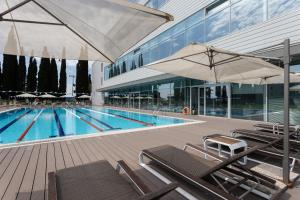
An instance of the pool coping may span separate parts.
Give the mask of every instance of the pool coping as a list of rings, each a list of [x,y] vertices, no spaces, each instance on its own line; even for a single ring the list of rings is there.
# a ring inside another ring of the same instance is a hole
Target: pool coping
[[[136,128],[132,129],[120,130],[114,130],[102,132],[93,133],[80,135],[73,135],[61,137],[43,139],[30,141],[26,141],[18,143],[16,143],[0,144],[0,149],[12,148],[16,147],[27,146],[38,144],[48,143],[55,142],[72,140],[88,138],[99,137],[113,135],[124,134],[128,134],[143,131],[166,128],[184,126],[189,125],[206,123],[206,121],[192,119],[188,119],[184,118],[171,116],[161,115],[154,115],[156,116],[179,119],[184,120],[184,122],[182,123],[173,124],[157,126],[147,127]],[[120,109],[122,111],[124,111],[134,113],[139,113],[137,112]],[[151,115],[151,114],[143,112],[139,112],[140,114]]]

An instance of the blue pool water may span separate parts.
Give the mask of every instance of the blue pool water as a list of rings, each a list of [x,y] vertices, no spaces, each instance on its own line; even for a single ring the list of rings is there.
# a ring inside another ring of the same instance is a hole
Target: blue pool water
[[[0,113],[0,144],[4,144],[45,139],[68,136],[75,135],[80,135],[98,133],[102,133],[109,134],[110,131],[131,129],[176,124],[184,123],[185,121],[181,119],[150,115],[111,109],[95,107],[85,108],[66,108],[60,107],[58,108],[49,108],[39,109],[23,108],[11,110],[6,112]]]

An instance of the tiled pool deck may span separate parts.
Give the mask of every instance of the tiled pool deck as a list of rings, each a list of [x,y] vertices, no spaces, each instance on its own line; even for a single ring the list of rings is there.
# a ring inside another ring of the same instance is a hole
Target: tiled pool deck
[[[168,115],[204,121],[207,122],[197,124],[157,129],[120,134],[60,141],[8,148],[0,149],[0,199],[6,200],[19,199],[34,199],[38,200],[47,199],[47,174],[48,172],[101,160],[106,159],[114,166],[116,166],[116,161],[121,159],[125,160],[152,189],[158,188],[164,184],[141,168],[138,163],[138,154],[143,149],[165,144],[170,144],[182,148],[186,142],[195,143],[201,143],[201,137],[208,134],[219,133],[229,134],[232,129],[239,128],[251,128],[255,122],[222,118],[193,116],[192,117],[179,114],[174,114],[168,113]],[[291,199],[296,200],[300,194],[300,190],[297,183],[295,188],[289,190],[281,199]],[[182,199],[177,193],[173,192],[163,199]],[[201,192],[192,188],[187,189],[201,199]]]

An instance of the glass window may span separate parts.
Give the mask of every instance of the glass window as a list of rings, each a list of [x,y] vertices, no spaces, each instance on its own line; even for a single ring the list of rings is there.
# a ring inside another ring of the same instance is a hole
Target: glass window
[[[263,121],[264,119],[264,86],[241,85],[238,84],[232,84],[232,106],[231,110],[232,114],[232,118],[246,119],[250,120],[254,120]]]
[[[175,34],[183,32],[185,29],[185,21],[184,20],[180,22],[171,28],[170,33],[171,34],[175,35]]]
[[[202,23],[199,23],[188,29],[186,33],[187,35],[187,44],[192,44],[190,43],[196,42],[203,43],[205,40],[204,26],[204,22],[200,22]]]
[[[273,17],[282,13],[288,10],[290,10],[300,6],[300,0],[268,0],[268,6],[269,18]]]
[[[172,48],[172,40],[168,40],[164,42],[163,41],[160,45],[159,43],[160,51],[159,49],[160,53],[159,59],[161,59],[169,56],[170,54],[171,56]]]
[[[227,34],[229,31],[229,12],[230,14],[229,9],[226,9],[214,15],[207,18],[206,25],[206,40],[207,42],[223,36]]]
[[[185,33],[181,33],[183,34],[180,34],[174,37],[173,39],[173,43],[172,54],[177,52],[179,50],[183,48],[183,46],[184,48],[186,44],[185,37]]]
[[[199,22],[204,19],[204,10],[201,10],[197,12],[191,16],[186,19],[186,26],[189,27]]]
[[[159,45],[155,45],[157,46],[152,47],[151,52],[151,57],[150,61],[153,62],[159,60],[160,56],[160,49]]]
[[[168,111],[169,110],[169,106],[170,90],[170,84],[168,83],[164,84],[162,84],[158,85],[158,89],[157,92],[159,104],[158,103],[160,110],[164,111]]]
[[[265,3],[261,0],[242,0],[232,6],[231,15],[231,31],[233,31],[241,29],[255,24],[263,21],[264,19],[264,9],[263,4]]]
[[[230,5],[230,1],[228,0],[219,0],[215,2],[211,5],[206,8],[206,15],[211,15],[218,12],[219,11],[229,6]]]
[[[213,86],[209,87],[206,87],[206,114],[212,116],[227,116],[228,101],[227,90],[226,86]]]

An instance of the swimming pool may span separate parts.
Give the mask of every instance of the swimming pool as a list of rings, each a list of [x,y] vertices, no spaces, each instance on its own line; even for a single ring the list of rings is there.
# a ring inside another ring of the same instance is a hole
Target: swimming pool
[[[85,108],[81,107],[71,108],[58,107],[56,108],[43,108],[39,109],[25,108],[12,109],[5,112],[0,113],[0,145],[4,144],[31,141],[71,136],[90,134],[95,134],[99,133],[104,134],[109,134],[113,131],[127,130],[132,129],[179,124],[185,123],[186,121],[182,119],[144,114],[119,110],[96,107],[91,107]]]

